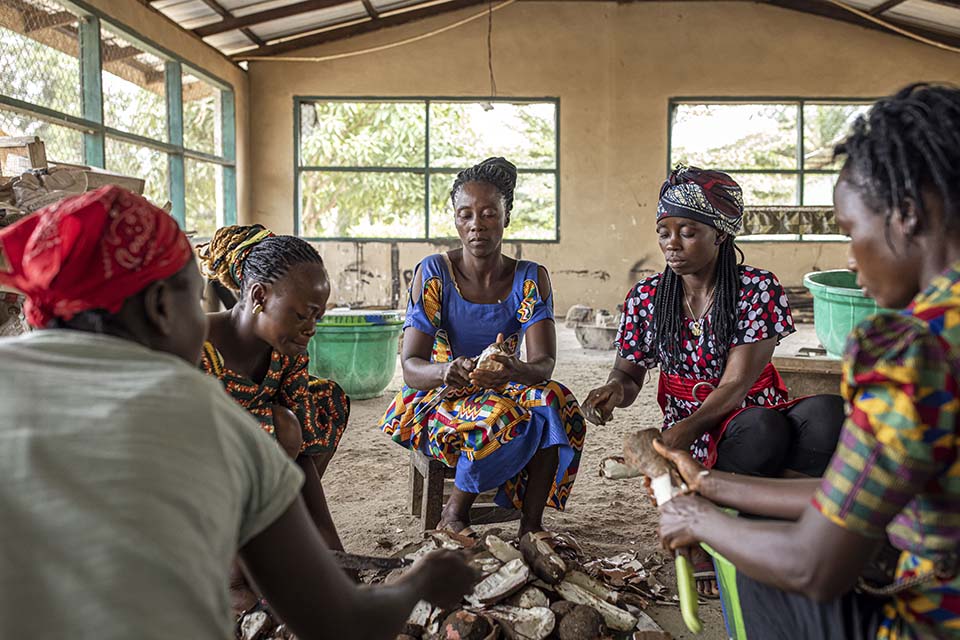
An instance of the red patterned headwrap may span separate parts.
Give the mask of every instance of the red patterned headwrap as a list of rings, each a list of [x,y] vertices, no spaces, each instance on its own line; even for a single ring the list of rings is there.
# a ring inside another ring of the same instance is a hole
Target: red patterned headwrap
[[[743,205],[742,189],[728,174],[722,172],[678,165],[670,174],[661,188],[657,212],[657,221],[669,217],[682,217],[692,219],[714,227],[721,231],[735,236],[739,234],[742,227]]]
[[[26,297],[25,313],[32,326],[44,328],[55,318],[69,320],[82,311],[103,309],[110,313],[118,312],[126,299],[142,290],[151,283],[172,276],[185,266],[192,256],[191,244],[172,217],[140,196],[115,186],[109,186],[60,201],[0,231],[0,284],[7,284],[21,291]]]

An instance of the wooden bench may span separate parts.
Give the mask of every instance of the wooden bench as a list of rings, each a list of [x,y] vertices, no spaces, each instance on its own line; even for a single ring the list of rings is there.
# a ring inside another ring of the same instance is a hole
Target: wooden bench
[[[409,485],[411,514],[421,518],[421,531],[434,529],[440,521],[443,507],[446,499],[452,490],[456,470],[435,459],[429,458],[419,451],[410,451]],[[520,510],[502,507],[492,502],[497,490],[492,490],[479,495],[470,512],[471,524],[486,524],[516,520],[520,518]]]

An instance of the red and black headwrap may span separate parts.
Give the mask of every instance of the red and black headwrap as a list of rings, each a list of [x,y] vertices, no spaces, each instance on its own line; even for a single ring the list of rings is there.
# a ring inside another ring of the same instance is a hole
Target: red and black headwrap
[[[7,284],[21,291],[26,297],[25,313],[32,326],[44,328],[54,319],[71,320],[77,313],[101,308],[110,313],[118,312],[126,299],[141,291],[152,282],[168,278],[184,267],[192,257],[190,242],[171,216],[142,197],[118,187],[108,185],[95,191],[68,198],[45,208],[0,231],[0,284]]]
[[[727,174],[722,172],[678,165],[661,187],[657,212],[657,221],[669,217],[684,217],[712,226],[722,232],[736,236],[742,228],[743,204],[742,190],[736,181]]]

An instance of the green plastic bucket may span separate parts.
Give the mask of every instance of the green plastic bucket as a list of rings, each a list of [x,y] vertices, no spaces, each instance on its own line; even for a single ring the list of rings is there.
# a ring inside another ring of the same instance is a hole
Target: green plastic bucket
[[[336,381],[353,400],[360,400],[378,397],[383,393],[393,377],[396,365],[399,338],[402,331],[403,313],[398,311],[345,310],[331,310],[317,325],[316,333],[309,342],[309,371],[311,375]]]
[[[700,544],[711,556],[715,567],[720,594],[721,606],[728,637],[731,640],[747,640],[737,586],[735,566],[720,554],[705,544]]]
[[[875,301],[864,294],[862,290],[856,283],[856,274],[848,270],[830,270],[810,273],[805,276],[803,281],[804,285],[812,293],[814,305],[814,324],[817,337],[830,357],[838,358],[842,356],[848,334],[861,322],[879,310]]]

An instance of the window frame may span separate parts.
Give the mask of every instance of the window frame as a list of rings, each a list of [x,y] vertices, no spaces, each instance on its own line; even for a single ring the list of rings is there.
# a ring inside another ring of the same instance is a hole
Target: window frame
[[[502,97],[490,98],[481,96],[353,96],[295,95],[293,112],[294,138],[293,152],[294,172],[294,234],[310,242],[394,243],[429,243],[436,244],[450,242],[452,238],[430,237],[430,209],[431,201],[430,178],[432,174],[445,174],[455,176],[462,168],[430,168],[430,102],[455,103],[552,103],[554,107],[554,130],[555,163],[553,169],[518,169],[519,174],[553,174],[555,187],[554,218],[554,233],[551,239],[515,239],[505,236],[503,242],[509,244],[560,244],[560,209],[561,197],[560,164],[560,97]],[[318,172],[322,171],[335,172],[373,173],[382,172],[410,173],[424,176],[424,225],[425,235],[421,237],[405,238],[385,237],[348,237],[306,236],[301,233],[301,175],[305,172]],[[325,102],[337,102],[422,103],[425,110],[425,147],[423,165],[414,167],[384,166],[338,166],[302,165],[300,161],[301,143],[301,106],[306,103]]]
[[[168,156],[168,191],[172,206],[171,215],[185,228],[185,199],[186,187],[184,165],[185,158],[216,164],[223,168],[222,190],[224,225],[237,224],[236,168],[236,125],[235,90],[231,83],[195,65],[173,52],[144,38],[125,25],[113,19],[106,13],[79,0],[54,0],[79,18],[80,76],[82,116],[76,116],[0,94],[0,108],[80,131],[84,137],[83,152],[84,164],[104,169],[106,137],[160,151]],[[165,68],[167,122],[166,141],[153,139],[104,125],[101,50],[101,27],[103,23],[133,45],[164,60]],[[222,148],[219,156],[186,148],[183,143],[182,77],[184,70],[221,91],[221,130]]]
[[[804,107],[809,104],[818,105],[860,105],[874,103],[879,98],[873,97],[816,97],[794,96],[677,96],[668,99],[667,123],[666,176],[673,170],[673,131],[674,115],[677,107],[686,104],[703,105],[720,104],[749,105],[784,104],[793,105],[798,108],[797,120],[796,169],[735,169],[716,167],[718,170],[742,174],[788,175],[795,176],[797,181],[797,194],[799,202],[803,202],[805,175],[833,175],[839,171],[828,169],[804,169],[803,163],[804,153]],[[844,243],[849,241],[846,237],[806,239],[803,234],[784,234],[777,237],[767,236],[755,238],[748,236],[738,238],[738,242],[801,242]],[[825,205],[777,205],[782,206],[821,208]],[[745,203],[745,207],[749,212],[750,206]]]

